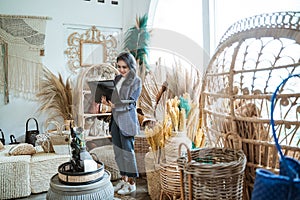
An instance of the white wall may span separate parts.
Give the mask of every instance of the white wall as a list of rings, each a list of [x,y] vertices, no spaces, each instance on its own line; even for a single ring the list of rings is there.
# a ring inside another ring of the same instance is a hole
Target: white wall
[[[105,3],[99,3],[95,0],[88,1],[82,0],[0,0],[0,14],[13,15],[20,15],[43,16],[51,17],[52,19],[47,21],[45,44],[45,55],[43,58],[43,64],[49,68],[55,74],[60,73],[65,77],[69,76],[71,72],[66,65],[66,58],[64,54],[67,42],[66,39],[66,24],[82,25],[86,26],[97,25],[95,26],[123,29],[124,32],[129,27],[134,25],[136,16],[140,16],[147,13],[151,0],[119,0],[119,5],[112,5],[110,0],[105,0]],[[8,143],[9,135],[13,134],[17,137],[25,135],[25,126],[26,120],[30,117],[34,117],[38,119],[41,133],[43,130],[43,123],[47,117],[39,115],[36,111],[38,105],[37,102],[10,97],[10,103],[7,105],[0,104],[0,128],[5,134],[6,143]],[[30,123],[29,129],[35,129],[34,123]]]

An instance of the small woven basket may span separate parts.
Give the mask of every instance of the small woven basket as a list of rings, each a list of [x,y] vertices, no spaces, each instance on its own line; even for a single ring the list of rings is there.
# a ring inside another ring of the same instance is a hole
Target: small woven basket
[[[208,199],[212,200],[227,199],[243,200],[243,188],[244,172],[246,165],[246,157],[242,150],[235,150],[227,148],[204,148],[196,150],[192,155],[186,144],[180,144],[179,149],[180,153],[182,146],[185,146],[187,150],[187,156],[179,157],[177,161],[180,170],[181,186],[181,195],[182,199],[187,199],[191,200],[198,199]]]

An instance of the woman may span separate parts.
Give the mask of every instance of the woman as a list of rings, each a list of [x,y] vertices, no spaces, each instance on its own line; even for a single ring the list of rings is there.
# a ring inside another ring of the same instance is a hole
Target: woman
[[[136,62],[134,56],[131,54],[126,52],[120,54],[117,58],[117,67],[120,74],[115,77],[115,82],[116,86],[111,99],[112,114],[111,127],[112,142],[116,161],[122,177],[120,182],[116,185],[114,187],[115,192],[122,195],[130,194],[136,190],[135,179],[138,175],[136,160],[134,149],[134,136],[139,133],[140,129],[136,109],[136,103],[141,93],[142,86],[140,78],[136,74]]]

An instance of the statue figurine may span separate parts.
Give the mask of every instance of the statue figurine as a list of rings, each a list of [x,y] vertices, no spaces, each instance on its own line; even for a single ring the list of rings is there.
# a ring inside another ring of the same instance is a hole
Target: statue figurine
[[[84,172],[84,160],[91,160],[93,159],[89,152],[86,151],[86,148],[84,140],[82,139],[82,135],[83,129],[80,127],[76,128],[76,130],[72,127],[70,125],[71,132],[72,142],[71,140],[72,157],[71,162],[72,168],[74,172]]]

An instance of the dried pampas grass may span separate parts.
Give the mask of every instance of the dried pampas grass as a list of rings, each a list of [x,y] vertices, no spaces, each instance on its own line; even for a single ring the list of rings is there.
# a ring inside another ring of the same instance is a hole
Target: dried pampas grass
[[[48,120],[54,120],[59,117],[61,117],[65,120],[72,120],[73,118],[72,92],[70,81],[69,77],[64,84],[64,82],[60,73],[57,78],[50,70],[44,67],[43,71],[43,75],[41,78],[41,89],[36,95],[41,105],[38,109],[38,111],[43,112],[47,112],[49,115]]]

